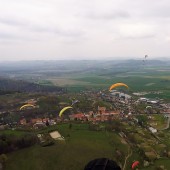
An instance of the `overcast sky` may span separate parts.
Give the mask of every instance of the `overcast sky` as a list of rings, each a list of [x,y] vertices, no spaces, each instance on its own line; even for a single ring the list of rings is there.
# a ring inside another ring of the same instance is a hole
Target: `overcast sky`
[[[7,60],[32,60],[46,59],[50,60],[61,59],[99,59],[112,58],[117,59],[130,57],[141,59],[146,54],[151,57],[170,57],[170,0],[0,0],[0,61]]]

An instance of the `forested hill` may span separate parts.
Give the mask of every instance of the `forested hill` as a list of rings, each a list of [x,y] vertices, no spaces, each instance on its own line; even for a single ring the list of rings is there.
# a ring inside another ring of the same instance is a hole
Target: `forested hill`
[[[28,82],[21,80],[8,79],[0,77],[0,93],[2,93],[6,91],[10,92],[14,91],[21,92],[63,92],[64,90],[63,88],[54,86],[49,86],[41,85],[33,83]]]

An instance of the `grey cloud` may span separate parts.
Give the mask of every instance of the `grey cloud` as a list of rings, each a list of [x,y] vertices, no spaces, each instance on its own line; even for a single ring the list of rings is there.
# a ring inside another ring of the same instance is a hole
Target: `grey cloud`
[[[72,30],[68,29],[64,29],[55,27],[56,28],[47,27],[35,25],[32,26],[27,28],[29,29],[29,30],[34,32],[45,33],[54,34],[62,36],[75,37],[79,37],[84,35],[85,33],[85,31],[78,29],[74,29],[76,30],[72,29]]]
[[[32,32],[43,33],[57,33],[55,34],[60,33],[60,30],[56,28],[44,27],[45,26],[35,25],[30,25],[32,26],[28,26],[27,29]]]
[[[9,41],[13,42],[28,41],[39,41],[39,38],[32,36],[28,36],[24,34],[16,33],[10,33],[1,31],[0,34],[0,42],[11,42]]]
[[[39,24],[29,22],[25,20],[23,20],[12,18],[14,19],[4,18],[0,17],[0,23],[2,23],[8,25],[22,28],[23,32],[24,30],[29,32],[42,33],[55,34],[60,36],[77,37],[83,36],[86,33],[83,30],[77,29],[76,28],[71,30],[69,29],[57,28],[57,26],[46,26]],[[16,38],[19,36],[15,36],[10,34],[5,33],[1,33],[0,36],[0,38],[8,38],[8,39],[12,38]]]
[[[10,19],[12,18],[6,18],[0,17],[0,23],[12,26],[26,26],[27,24],[22,18],[22,20],[14,18]]]
[[[34,36],[35,30],[32,32],[27,33],[29,34],[19,34],[19,32],[17,33],[10,33],[6,32],[6,33],[2,31],[1,33],[0,31],[0,42],[17,42],[15,43],[22,41],[22,42],[26,41],[29,42],[34,41],[39,42],[37,41],[47,40],[53,38],[51,37],[52,35],[54,40],[56,36],[61,38],[63,38],[59,40],[62,41],[62,39],[67,42],[67,41],[71,42],[69,41],[75,42],[80,41],[77,39],[82,39],[84,37],[85,33],[82,31],[75,31],[69,30],[65,31],[61,30],[59,31],[57,30],[43,29],[44,32],[45,30],[46,36],[45,33],[43,37],[42,33],[42,29],[40,33],[41,34],[36,34],[36,36]],[[37,30],[35,31],[40,31],[41,30]],[[38,33],[40,32],[36,32]]]
[[[114,11],[112,12],[102,12],[104,13],[100,12],[101,13],[93,12],[87,12],[89,13],[84,15],[84,16],[91,19],[96,19],[101,20],[99,19],[106,20],[118,19],[129,18],[130,16],[130,14],[128,12],[124,11]]]
[[[144,35],[138,36],[140,35],[132,36],[120,36],[122,40],[123,39],[133,39],[131,40],[135,39],[133,40],[140,39],[148,39],[156,37],[156,35],[154,34],[147,34],[149,35]]]
[[[107,2],[103,0],[88,0],[84,1],[74,0],[51,0],[50,2],[46,0],[37,0],[36,2],[32,0],[27,0],[23,1],[19,0],[6,0],[1,3],[0,10],[0,43],[1,53],[3,49],[5,56],[16,56],[21,53],[22,49],[23,55],[35,59],[35,53],[39,59],[43,56],[64,56],[68,57],[80,54],[95,57],[99,56],[116,55],[125,56],[134,54],[134,50],[131,51],[131,48],[135,49],[135,55],[140,53],[144,50],[149,49],[152,54],[168,54],[169,50],[170,20],[170,0],[156,0],[152,1],[144,0],[122,0],[118,1],[114,0],[108,0]],[[122,51],[122,47],[127,49],[123,50]],[[11,43],[11,47],[7,45]],[[127,46],[124,47],[125,43]]]
[[[152,17],[165,18],[170,18],[170,9],[169,11],[170,8],[168,7],[167,7],[163,9],[158,9],[154,11],[152,11],[150,12]]]
[[[156,20],[156,18],[169,18],[170,16],[170,5],[169,0],[154,0],[154,3],[151,3],[147,0],[144,0],[140,1],[135,1],[133,4],[133,9],[132,7],[131,9],[132,5],[130,2],[128,7],[127,5],[127,8],[131,10],[132,16],[136,16],[141,19],[152,19]]]
[[[62,29],[61,34],[65,36],[76,37],[80,37],[84,35],[85,35],[85,31],[81,30],[63,30]]]
[[[9,39],[7,40],[12,39],[17,39],[18,37],[18,36],[8,33],[0,32],[0,40],[5,39]]]

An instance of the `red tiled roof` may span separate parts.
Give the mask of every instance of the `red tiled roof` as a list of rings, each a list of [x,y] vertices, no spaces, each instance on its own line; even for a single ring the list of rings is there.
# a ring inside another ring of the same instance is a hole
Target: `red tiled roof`
[[[32,124],[33,123],[42,122],[42,119],[40,118],[36,118],[38,119],[31,119]]]
[[[74,114],[70,115],[70,117],[75,118],[84,118],[86,116],[82,113],[76,113],[78,114]]]

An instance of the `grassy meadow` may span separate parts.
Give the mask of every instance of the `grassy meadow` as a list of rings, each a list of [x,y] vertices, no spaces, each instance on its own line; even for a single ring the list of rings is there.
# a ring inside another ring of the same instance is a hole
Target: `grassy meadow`
[[[170,169],[169,159],[165,159],[165,158],[154,161],[154,164],[146,168],[142,168],[143,162],[143,158],[139,154],[137,148],[132,148],[115,132],[108,132],[104,130],[100,131],[93,131],[89,129],[89,124],[76,123],[72,123],[72,128],[70,129],[68,123],[64,123],[48,127],[41,130],[37,130],[31,133],[35,134],[51,132],[51,131],[58,130],[65,139],[65,141],[55,141],[55,144],[51,146],[43,147],[37,144],[28,148],[23,149],[7,154],[8,160],[6,166],[6,170],[16,170],[20,169],[29,170],[69,170],[83,170],[84,166],[91,160],[102,157],[106,157],[116,161],[123,167],[125,158],[131,152],[131,156],[127,159],[127,163],[124,170],[130,170],[132,164],[134,160],[138,160],[141,164],[140,169],[145,170],[145,169],[154,170],[158,166],[163,165],[167,168]],[[115,151],[118,150],[117,149],[123,153],[123,158],[119,161]],[[169,134],[169,130],[163,132],[165,137],[167,135],[167,142],[169,145],[169,139],[167,134]],[[17,134],[16,135],[22,134],[24,132],[16,131],[12,132]],[[145,131],[145,135],[149,135],[148,138],[152,137],[147,133]],[[155,121],[161,118],[159,117],[155,117]],[[10,131],[4,131],[5,133],[10,134]]]
[[[54,145],[46,147],[42,147],[39,145],[33,146],[29,148],[24,149],[8,154],[8,160],[6,170],[16,170],[20,169],[29,170],[57,170],[55,169],[62,170],[82,170],[87,162],[93,159],[101,157],[105,157],[115,159],[115,151],[116,147],[121,149],[125,154],[128,152],[128,145],[121,143],[120,137],[114,133],[110,133],[103,131],[90,131],[88,128],[88,124],[73,124],[71,131],[69,128],[69,124],[60,124],[62,125],[55,126],[48,129],[43,130],[35,133],[39,133],[53,130],[57,128],[60,133],[64,136],[66,140],[65,142],[61,141],[56,141]]]
[[[48,81],[51,81],[54,85],[58,85],[64,87],[65,87],[70,91],[79,92],[83,90],[87,90],[96,89],[100,90],[107,89],[109,88],[111,84],[115,83],[120,82],[126,83],[129,87],[129,92],[160,92],[159,94],[149,93],[151,94],[146,94],[146,97],[154,98],[157,97],[165,99],[170,99],[170,71],[168,68],[163,70],[163,69],[155,67],[148,67],[135,71],[137,70],[131,71],[123,71],[125,72],[110,74],[112,73],[104,74],[100,74],[100,71],[90,74],[85,72],[84,75],[82,72],[81,74],[77,73],[68,75],[66,75],[63,77],[56,77],[48,78]]]

